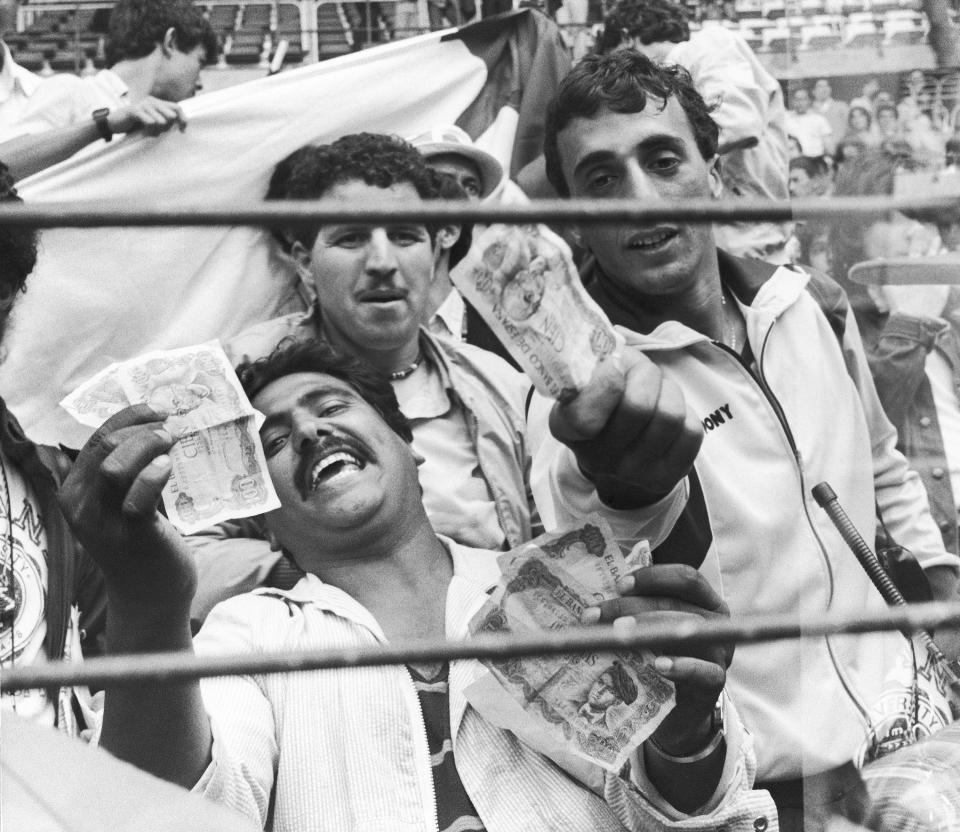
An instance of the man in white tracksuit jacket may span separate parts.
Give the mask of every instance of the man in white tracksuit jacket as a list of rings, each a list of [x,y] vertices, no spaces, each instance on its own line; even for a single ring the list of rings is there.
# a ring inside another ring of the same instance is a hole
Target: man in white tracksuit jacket
[[[735,258],[717,250],[709,226],[659,222],[641,225],[584,225],[578,232],[595,259],[589,282],[591,293],[628,338],[682,388],[687,404],[701,419],[705,434],[690,482],[690,501],[671,538],[655,553],[659,560],[679,560],[697,567],[737,613],[869,611],[885,604],[810,493],[812,486],[827,480],[862,535],[872,540],[876,502],[893,537],[917,555],[938,598],[954,596],[958,561],[944,550],[918,478],[895,449],[896,435],[879,405],[857,330],[841,291],[827,279],[798,270]],[[545,153],[548,175],[559,192],[580,197],[654,199],[717,198],[721,191],[716,152],[717,128],[682,68],[658,68],[642,55],[625,51],[583,61],[563,83],[549,114]],[[801,823],[804,789],[824,787],[823,809],[856,788],[852,766],[868,739],[880,741],[889,724],[875,713],[889,674],[899,665],[907,642],[898,634],[855,638],[823,638],[738,647],[729,674],[729,689],[756,741],[759,780],[772,790],[785,829],[791,814]],[[536,490],[553,490],[553,509],[538,497],[544,522],[551,524],[582,513],[584,504],[595,498],[585,469],[543,429],[532,478]],[[807,816],[818,813],[807,796]]]

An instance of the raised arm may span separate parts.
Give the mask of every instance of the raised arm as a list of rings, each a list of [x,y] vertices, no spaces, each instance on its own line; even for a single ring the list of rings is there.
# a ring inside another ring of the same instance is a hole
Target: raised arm
[[[703,427],[687,406],[682,391],[651,361],[638,350],[627,347],[617,361],[604,363],[589,386],[570,402],[554,405],[549,419],[551,433],[573,452],[580,470],[594,485],[602,502],[615,509],[632,509],[651,505],[668,495],[690,471],[703,439]]]
[[[158,497],[172,470],[168,453],[175,440],[162,426],[162,416],[144,405],[137,405],[112,416],[86,443],[61,490],[60,502],[63,513],[80,542],[99,564],[105,579],[108,600],[107,649],[112,655],[172,651],[193,651],[188,614],[197,583],[193,557],[177,532],[157,510]],[[101,744],[115,755],[161,778],[192,788],[210,762],[211,732],[197,681],[172,685],[134,684],[107,688]]]
[[[104,133],[92,117],[92,112],[91,117],[73,124],[57,127],[40,132],[21,135],[0,143],[0,159],[7,165],[15,179],[19,180],[69,158],[88,145],[104,137]],[[176,104],[148,96],[139,102],[110,111],[103,120],[108,135],[130,133],[140,130],[154,137],[176,125],[183,131],[187,123],[181,108]]]

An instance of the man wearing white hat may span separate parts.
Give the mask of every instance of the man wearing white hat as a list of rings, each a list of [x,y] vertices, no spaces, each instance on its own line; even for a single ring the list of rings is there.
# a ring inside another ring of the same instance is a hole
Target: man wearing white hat
[[[440,173],[451,175],[473,201],[487,201],[499,190],[504,177],[503,167],[493,155],[477,147],[465,131],[454,125],[441,125],[409,139],[427,161],[428,166]]]

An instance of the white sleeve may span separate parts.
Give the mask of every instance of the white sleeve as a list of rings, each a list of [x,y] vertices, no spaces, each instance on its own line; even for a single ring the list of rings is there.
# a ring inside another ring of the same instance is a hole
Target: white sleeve
[[[711,830],[724,829],[733,832],[755,832],[759,829],[770,830],[778,828],[776,807],[767,791],[753,789],[756,767],[752,738],[743,726],[731,701],[724,694],[726,757],[723,771],[714,795],[694,814],[688,815],[678,811],[662,797],[646,776],[642,748],[632,757],[629,782],[608,772],[605,781],[605,798],[627,827],[634,830],[691,830]]]
[[[753,137],[760,139],[766,131],[770,115],[770,93],[758,83],[755,68],[737,48],[732,36],[717,35],[721,38],[709,50],[699,43],[695,53],[692,49],[681,54],[690,58],[681,62],[690,72],[698,91],[709,106],[717,105],[711,114],[720,128],[720,143],[734,142]]]
[[[201,690],[213,734],[212,761],[193,789],[205,797],[255,820],[262,828],[266,823],[279,753],[272,707],[257,676],[230,676],[201,680]],[[257,599],[245,598],[222,604],[215,608],[194,641],[197,654],[203,656],[251,652],[257,649],[249,624]]]

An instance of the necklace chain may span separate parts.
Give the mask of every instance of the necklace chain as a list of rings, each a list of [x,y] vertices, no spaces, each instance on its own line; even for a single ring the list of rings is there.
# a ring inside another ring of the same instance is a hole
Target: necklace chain
[[[731,315],[727,311],[728,306],[726,297],[727,291],[725,287],[721,286],[721,300],[723,321],[724,341],[728,343],[731,349],[735,352],[739,352],[737,341],[737,335],[736,312],[732,311],[733,321],[730,320]]]
[[[389,378],[391,381],[402,380],[407,378],[417,370],[421,364],[423,359],[422,353],[418,353],[416,360],[406,368],[390,373]]]

